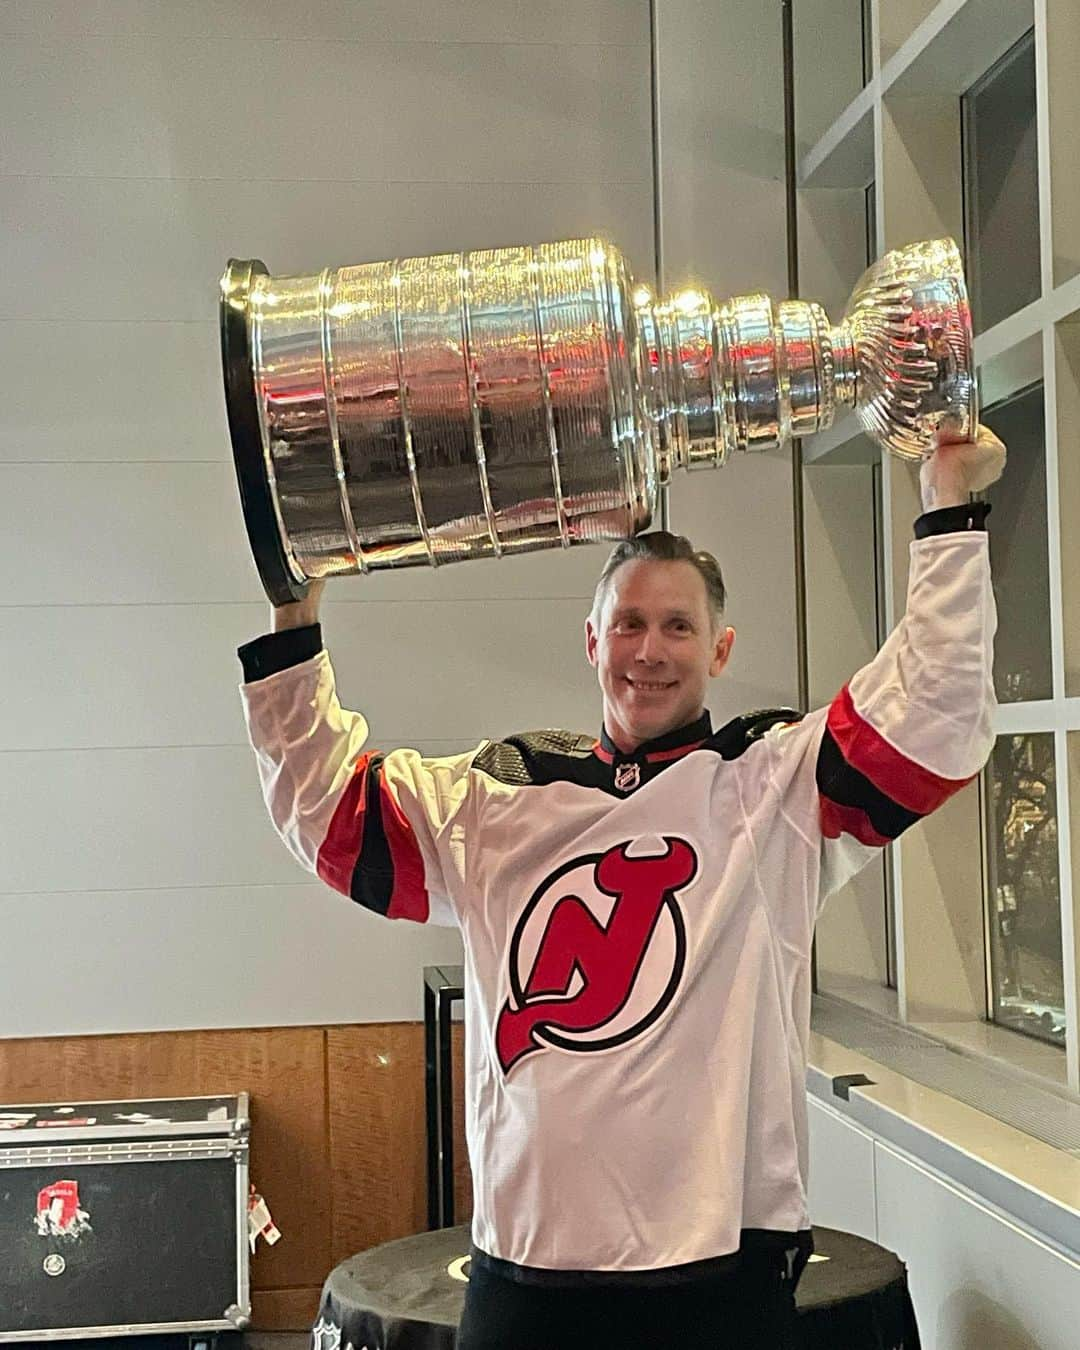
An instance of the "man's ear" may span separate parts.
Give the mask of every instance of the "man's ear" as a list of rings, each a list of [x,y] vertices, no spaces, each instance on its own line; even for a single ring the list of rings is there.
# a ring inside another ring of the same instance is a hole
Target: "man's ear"
[[[709,670],[710,677],[718,676],[726,665],[730,656],[735,642],[736,634],[734,628],[729,626],[721,629],[716,638],[713,656]]]
[[[585,642],[587,659],[592,666],[596,667],[598,663],[597,651],[599,638],[590,615],[585,622]]]

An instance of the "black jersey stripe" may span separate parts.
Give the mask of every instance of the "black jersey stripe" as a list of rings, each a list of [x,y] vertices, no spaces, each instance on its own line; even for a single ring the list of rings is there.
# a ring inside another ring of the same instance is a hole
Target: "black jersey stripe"
[[[902,807],[878,788],[863,774],[847,762],[827,726],[823,734],[816,765],[816,782],[820,794],[826,803],[863,812],[875,833],[887,840],[893,840],[924,817]]]
[[[353,899],[365,907],[383,916],[387,916],[394,887],[394,870],[392,854],[384,826],[382,811],[382,794],[383,756],[375,755],[369,763],[365,786],[366,800],[362,841],[351,879],[350,894]]]

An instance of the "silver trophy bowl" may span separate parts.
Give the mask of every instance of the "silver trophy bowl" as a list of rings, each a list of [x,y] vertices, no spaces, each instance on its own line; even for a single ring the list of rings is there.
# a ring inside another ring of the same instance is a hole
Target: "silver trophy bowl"
[[[262,262],[231,260],[221,282],[221,341],[229,427],[249,540],[265,590],[275,605],[302,598],[312,578],[421,564],[431,565],[632,536],[650,525],[660,489],[676,470],[722,466],[733,452],[766,449],[831,426],[839,407],[853,407],[864,429],[887,451],[917,461],[931,451],[939,426],[966,436],[976,425],[970,318],[958,249],[948,238],[890,252],[864,274],[836,328],[815,303],[743,295],[719,304],[702,291],[686,290],[661,301],[634,284],[619,250],[597,238],[360,265],[295,277],[271,277]]]

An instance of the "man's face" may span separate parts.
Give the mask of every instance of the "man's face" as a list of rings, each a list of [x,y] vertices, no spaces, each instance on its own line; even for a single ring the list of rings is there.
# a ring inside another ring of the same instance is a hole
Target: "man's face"
[[[604,725],[615,744],[627,754],[645,740],[652,740],[697,719],[704,710],[708,680],[724,669],[736,635],[731,627],[714,630],[704,580],[691,562],[636,559],[620,565],[609,580],[597,628],[590,618],[586,623],[586,645],[589,662],[596,668],[603,697]]]

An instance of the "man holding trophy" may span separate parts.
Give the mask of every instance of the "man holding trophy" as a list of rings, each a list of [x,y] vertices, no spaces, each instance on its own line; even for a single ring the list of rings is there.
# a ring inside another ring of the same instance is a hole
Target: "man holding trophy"
[[[838,329],[816,307],[746,296],[721,307],[695,292],[661,306],[630,290],[620,259],[595,240],[548,248],[423,260],[281,281],[233,263],[223,283],[223,331],[229,414],[250,538],[272,604],[272,632],[241,648],[244,706],[267,806],[277,831],[300,862],[337,890],[385,917],[459,926],[466,966],[466,1116],[474,1201],[472,1264],[459,1350],[553,1350],[557,1347],[787,1347],[793,1344],[796,1284],[810,1253],[805,1082],[813,924],[830,892],[981,770],[993,744],[992,636],[996,625],[981,490],[1002,474],[1005,447],[975,420],[966,301],[957,259],[943,240],[890,256],[868,274]],[[878,653],[822,710],[754,712],[714,731],[705,707],[709,682],[724,670],[734,645],[717,561],[669,532],[641,532],[669,472],[825,426],[846,401],[885,446],[919,463],[924,512],[915,523],[906,613]],[[584,636],[602,695],[600,736],[538,731],[441,758],[369,748],[364,717],[341,709],[318,616],[326,576],[418,561],[437,562],[622,535],[600,578]]]

